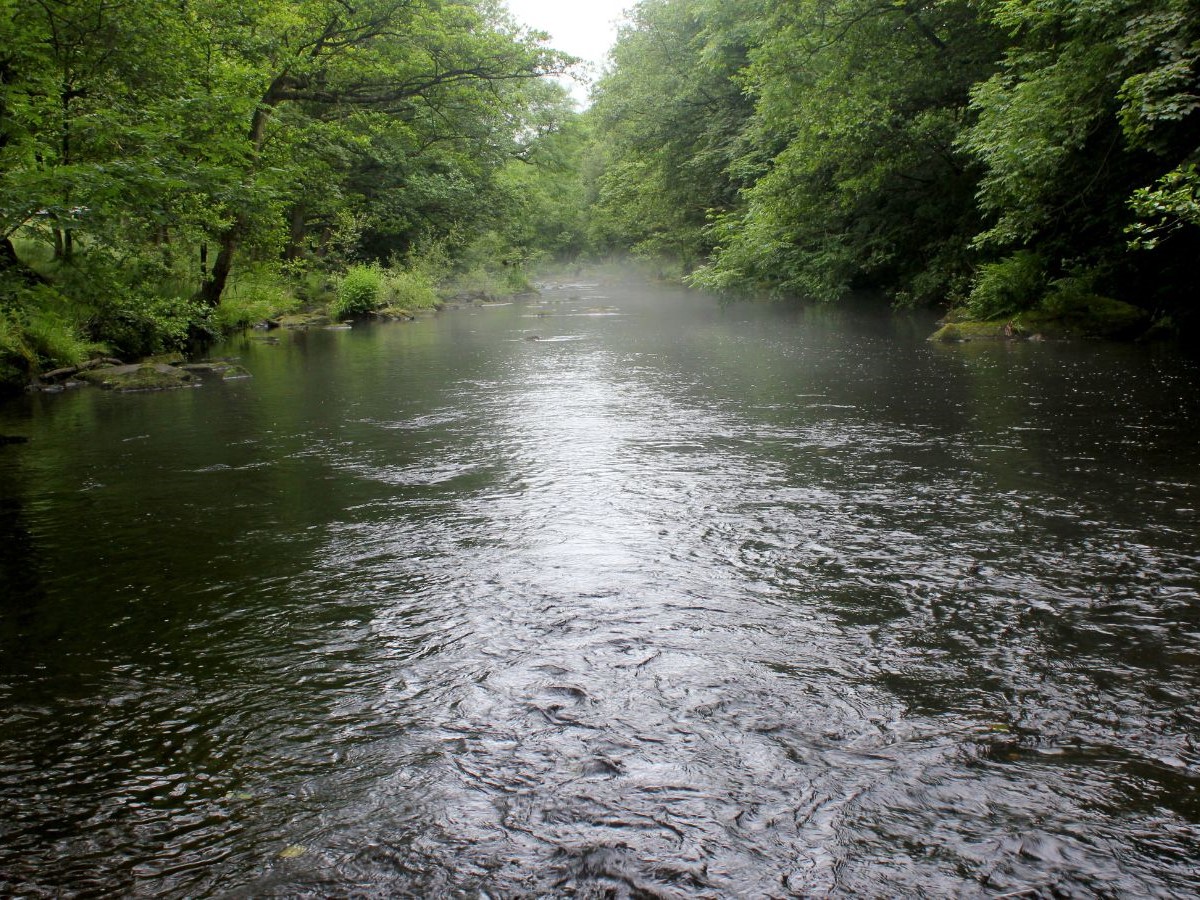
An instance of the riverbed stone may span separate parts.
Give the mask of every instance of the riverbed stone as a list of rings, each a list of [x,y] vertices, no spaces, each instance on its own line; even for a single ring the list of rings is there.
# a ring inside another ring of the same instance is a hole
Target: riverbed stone
[[[116,366],[105,366],[78,373],[77,377],[91,384],[117,392],[136,392],[168,390],[190,386],[194,380],[193,375],[181,368],[161,363],[147,363]]]
[[[224,380],[229,380],[252,377],[250,372],[237,363],[231,360],[212,360],[186,364],[180,367],[185,371],[193,374],[218,376]]]
[[[320,313],[299,313],[286,315],[274,320],[275,326],[292,329],[302,329],[327,326],[331,324],[330,316]]]

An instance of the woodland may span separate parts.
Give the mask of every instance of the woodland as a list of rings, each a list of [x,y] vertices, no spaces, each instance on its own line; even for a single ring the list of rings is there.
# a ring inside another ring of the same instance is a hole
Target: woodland
[[[47,370],[104,355],[130,359],[181,349],[300,309],[324,309],[337,318],[436,305],[446,296],[514,293],[542,266],[638,254],[691,285],[728,294],[832,302],[864,289],[900,305],[954,309],[973,322],[1106,321],[1113,335],[1188,337],[1198,328],[1195,267],[1200,245],[1200,3],[1185,0],[643,0],[631,8],[587,109],[579,110],[560,80],[580,76],[575,62],[489,0],[0,0],[0,382],[19,387]]]

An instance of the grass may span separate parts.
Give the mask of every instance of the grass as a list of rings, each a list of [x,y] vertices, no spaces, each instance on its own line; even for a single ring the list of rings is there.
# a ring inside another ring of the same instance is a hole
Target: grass
[[[221,301],[211,315],[211,326],[220,333],[232,332],[296,311],[302,305],[300,300],[277,273],[265,268],[249,267],[232,272]]]

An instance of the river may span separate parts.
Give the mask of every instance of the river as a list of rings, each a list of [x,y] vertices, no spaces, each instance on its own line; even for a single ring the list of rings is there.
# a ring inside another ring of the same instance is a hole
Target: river
[[[86,391],[22,398],[0,407],[0,430],[30,441],[0,447],[0,894],[18,896],[855,897],[1162,897],[1200,894],[1200,366],[1168,350],[1096,344],[929,345],[932,317],[867,308],[734,304],[607,274],[548,284],[540,298],[349,330],[246,335],[225,346],[255,377],[148,396]]]

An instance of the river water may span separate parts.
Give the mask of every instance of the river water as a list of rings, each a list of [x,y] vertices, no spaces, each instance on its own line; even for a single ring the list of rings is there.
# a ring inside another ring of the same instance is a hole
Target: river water
[[[0,407],[0,432],[30,437],[0,451],[0,895],[25,896],[784,897],[788,896],[1165,897],[1200,893],[1200,369],[1168,351],[1094,344],[929,345],[930,319],[859,308],[722,307],[707,297],[601,276],[548,285],[540,298],[414,322],[241,338],[218,352],[238,356],[255,377],[153,396],[82,392],[31,397]]]

